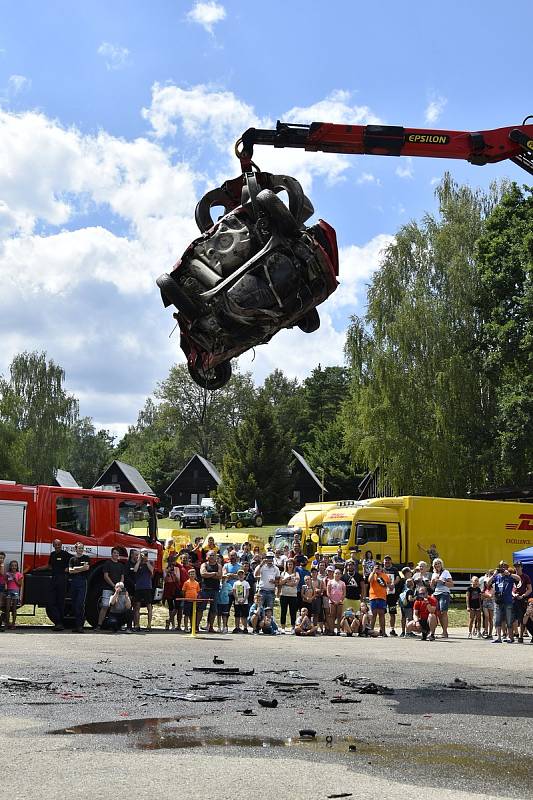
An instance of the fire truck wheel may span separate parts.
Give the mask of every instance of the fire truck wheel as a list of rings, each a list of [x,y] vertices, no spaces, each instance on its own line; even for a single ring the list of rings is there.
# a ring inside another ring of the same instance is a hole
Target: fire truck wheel
[[[99,613],[101,595],[103,590],[97,586],[89,586],[86,599],[86,618],[88,623],[94,628],[97,626]]]

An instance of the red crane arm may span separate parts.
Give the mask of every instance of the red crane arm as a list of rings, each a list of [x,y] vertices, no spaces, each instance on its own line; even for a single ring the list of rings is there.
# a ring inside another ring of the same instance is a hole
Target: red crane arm
[[[250,168],[254,145],[270,145],[276,147],[295,147],[307,150],[340,153],[463,159],[475,165],[482,165],[509,159],[533,175],[533,124],[517,126],[474,132],[426,129],[379,125],[353,125],[313,122],[309,126],[278,122],[275,130],[249,128],[236,145],[236,152],[241,161],[244,172]],[[242,142],[242,149],[237,148]]]

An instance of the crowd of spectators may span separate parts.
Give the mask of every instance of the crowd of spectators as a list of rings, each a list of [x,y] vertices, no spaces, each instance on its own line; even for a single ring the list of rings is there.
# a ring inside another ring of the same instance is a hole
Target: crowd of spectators
[[[317,636],[414,637],[430,641],[448,638],[448,613],[455,581],[440,558],[397,566],[387,554],[381,561],[368,549],[361,560],[354,548],[346,561],[341,547],[334,556],[317,553],[311,561],[305,556],[297,537],[290,547],[266,552],[245,542],[240,549],[230,546],[223,556],[210,535],[205,542],[199,538],[178,551],[172,539],[167,541],[164,557],[163,603],[169,611],[165,624],[167,631],[190,632],[194,626],[209,633],[229,633],[230,625],[234,634]],[[533,601],[531,581],[519,562],[511,566],[502,561],[497,568],[472,579],[465,596],[468,619],[468,638],[483,638],[494,643],[523,641],[529,635],[533,644]],[[96,629],[131,632],[141,630],[141,609],[146,609],[147,631],[152,627],[154,566],[146,549],[131,550],[127,562],[121,561],[119,549],[113,548],[101,571],[102,584]],[[76,633],[84,630],[89,561],[82,543],[76,544],[74,557],[65,551],[60,540],[55,540],[47,569],[51,571],[51,594],[48,612],[57,631],[64,628],[66,576],[70,577],[70,598]],[[6,566],[4,553],[0,553],[0,626],[14,627],[23,579],[15,560]]]

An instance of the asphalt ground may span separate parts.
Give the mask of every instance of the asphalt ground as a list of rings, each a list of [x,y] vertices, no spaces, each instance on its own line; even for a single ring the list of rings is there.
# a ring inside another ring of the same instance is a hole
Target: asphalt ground
[[[415,798],[529,797],[533,796],[531,718],[533,714],[533,645],[494,645],[483,640],[467,640],[465,629],[454,629],[448,641],[425,642],[407,639],[316,638],[216,635],[197,638],[161,631],[133,635],[87,632],[83,635],[28,628],[0,635],[0,699],[2,710],[0,746],[5,788],[12,798],[79,798],[116,796],[118,792],[132,798],[270,798],[318,800],[330,796],[409,796]],[[391,687],[393,695],[361,694],[332,680],[341,673]],[[193,672],[193,667],[212,667],[215,655],[225,663],[219,666],[255,670],[253,675],[217,675]],[[300,689],[268,685],[266,681],[305,682],[288,674],[291,669],[320,686]],[[200,703],[173,698],[168,692],[189,692],[211,700]],[[299,730],[315,729],[315,741],[300,741]],[[261,708],[257,698],[277,699],[277,708]],[[225,686],[206,685],[215,680],[242,681]],[[337,696],[361,702],[345,704],[330,703]],[[4,676],[38,682],[18,685]],[[76,727],[108,723],[87,729]]]

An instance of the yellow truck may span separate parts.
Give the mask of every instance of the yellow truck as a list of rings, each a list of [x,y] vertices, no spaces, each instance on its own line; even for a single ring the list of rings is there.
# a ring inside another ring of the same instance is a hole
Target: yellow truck
[[[331,510],[336,508],[338,501],[308,503],[291,518],[286,526],[276,528],[271,545],[273,550],[278,548],[282,549],[287,543],[291,548],[295,534],[299,536],[303,552],[310,558],[316,552],[317,546],[315,541],[311,538],[313,534],[316,536],[322,525],[325,515]]]
[[[512,564],[513,551],[533,544],[533,504],[516,502],[437,498],[418,496],[377,498],[361,501],[340,501],[326,513],[318,537],[319,550],[323,553],[334,554],[340,545],[347,558],[351,547],[357,547],[361,559],[367,549],[378,559],[390,554],[394,563],[404,565],[409,562],[429,561],[437,553],[460,587],[474,575],[481,575],[489,568],[494,569],[502,558]]]

